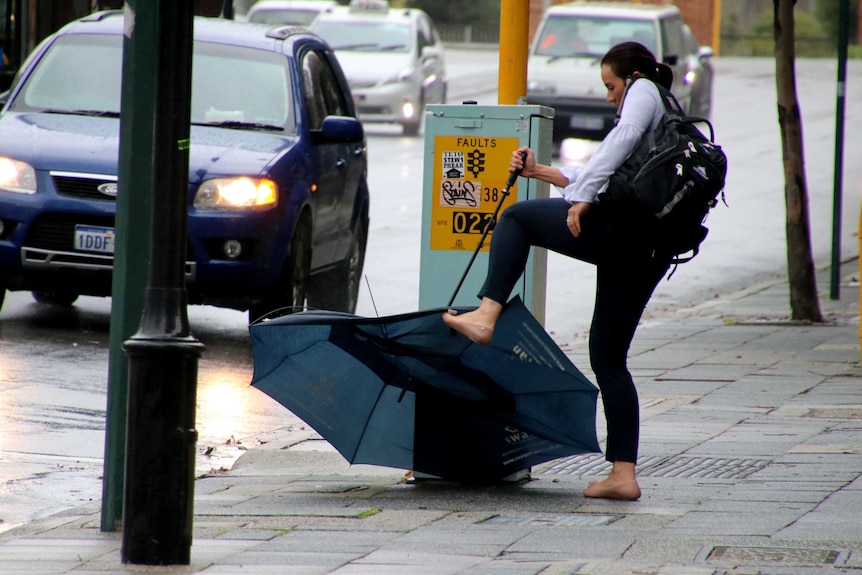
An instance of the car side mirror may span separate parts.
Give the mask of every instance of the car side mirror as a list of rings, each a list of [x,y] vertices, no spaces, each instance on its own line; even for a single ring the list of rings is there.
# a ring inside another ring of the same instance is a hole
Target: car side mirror
[[[364,131],[361,122],[356,118],[344,116],[327,116],[323,121],[320,130],[314,134],[314,139],[315,143],[342,143],[361,142],[364,138]]]
[[[440,58],[442,54],[441,55],[441,50],[435,46],[429,45],[422,48],[421,52],[421,56],[423,59],[436,58]]]
[[[713,57],[714,53],[713,49],[709,46],[701,46],[698,50],[698,58],[702,61],[707,60]]]

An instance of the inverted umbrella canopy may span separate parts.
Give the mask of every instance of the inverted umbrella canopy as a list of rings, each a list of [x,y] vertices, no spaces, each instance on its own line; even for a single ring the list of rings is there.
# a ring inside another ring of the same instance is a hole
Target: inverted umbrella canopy
[[[506,304],[489,346],[478,345],[446,326],[441,318],[444,308],[380,318],[367,318],[331,311],[307,311],[251,325],[254,359],[253,386],[265,392],[311,426],[351,463],[364,463],[413,470],[455,481],[493,481],[542,462],[569,455],[599,451],[595,428],[597,389],[581,374],[517,297]]]

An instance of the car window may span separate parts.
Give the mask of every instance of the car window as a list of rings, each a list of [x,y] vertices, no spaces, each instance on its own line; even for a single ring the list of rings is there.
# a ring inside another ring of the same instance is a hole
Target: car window
[[[24,88],[23,92],[14,104],[14,108],[72,110],[84,110],[98,112],[119,113],[122,65],[122,37],[95,35],[67,35],[59,38],[48,50]]]
[[[319,10],[311,9],[285,8],[283,9],[261,9],[253,12],[248,18],[249,22],[275,25],[288,24],[302,26],[308,26],[315,18],[319,14]]]
[[[336,50],[376,51],[395,52],[409,52],[411,45],[411,29],[409,23],[351,21],[321,20],[317,19],[313,27],[313,31],[322,37]]]
[[[195,43],[194,54],[192,98],[192,121],[198,123],[208,123],[230,121],[267,124],[281,126],[292,124],[290,83],[284,57],[272,52],[243,47],[206,43]]]
[[[320,129],[324,118],[329,115],[347,116],[351,115],[349,107],[336,75],[324,54],[315,50],[306,53],[302,58],[302,67],[306,106],[309,118],[309,129],[314,130]]]
[[[288,72],[284,58],[274,53],[243,47],[196,43],[194,49],[191,121],[198,123],[232,121],[269,124],[283,127],[292,125]],[[48,49],[13,105],[13,109],[102,112],[115,114],[120,112],[122,76],[122,37],[101,35],[68,35],[59,37]]]
[[[656,47],[655,30],[652,21],[617,18],[556,15],[548,17],[535,46],[535,54],[551,56],[590,55],[597,57],[603,55],[614,45],[624,41],[635,41],[639,42],[654,52]]]
[[[699,51],[699,46],[690,30],[687,26],[684,26],[682,30],[683,34],[683,39],[685,47],[686,52],[693,55],[697,55]]]
[[[420,16],[417,20],[418,46],[419,53],[420,51],[427,46],[431,46],[435,44],[435,40],[430,23],[426,17]]]
[[[662,30],[662,40],[663,48],[662,52],[665,57],[669,55],[674,55],[680,58],[684,56],[685,53],[681,31],[683,24],[681,18],[675,17],[661,19],[660,23]]]

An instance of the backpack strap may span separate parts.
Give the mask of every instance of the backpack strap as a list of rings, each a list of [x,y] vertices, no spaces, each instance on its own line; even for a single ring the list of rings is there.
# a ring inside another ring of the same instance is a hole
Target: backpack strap
[[[654,84],[658,90],[667,113],[681,116],[685,115],[680,104],[672,93],[660,84],[651,79],[644,76],[628,76],[625,80],[625,86],[621,101],[616,113],[616,123],[621,117],[621,115],[628,91],[635,81],[642,79],[648,80]]]

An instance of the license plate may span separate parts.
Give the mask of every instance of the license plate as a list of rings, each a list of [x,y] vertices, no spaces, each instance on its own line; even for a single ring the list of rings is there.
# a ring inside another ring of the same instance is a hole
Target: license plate
[[[75,250],[84,251],[114,254],[115,231],[113,228],[79,225],[75,227]]]
[[[570,118],[569,124],[571,128],[594,130],[601,130],[604,126],[604,117],[600,115],[584,114],[573,114]]]

